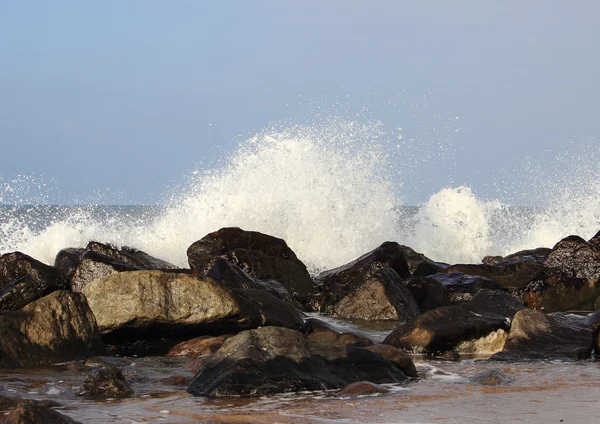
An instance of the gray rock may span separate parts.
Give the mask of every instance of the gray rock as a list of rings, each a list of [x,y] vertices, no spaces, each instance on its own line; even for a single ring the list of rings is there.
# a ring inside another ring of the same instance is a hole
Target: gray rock
[[[488,386],[492,386],[505,385],[511,383],[514,379],[508,376],[500,370],[496,369],[491,370],[483,371],[473,376],[469,381],[472,384],[476,384]]]

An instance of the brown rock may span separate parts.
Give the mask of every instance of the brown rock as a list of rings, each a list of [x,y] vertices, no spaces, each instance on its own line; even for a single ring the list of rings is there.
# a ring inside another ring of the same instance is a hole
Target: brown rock
[[[384,394],[390,392],[384,386],[367,381],[358,381],[350,384],[344,387],[336,393],[340,396],[351,396],[353,397],[370,395],[377,394]]]
[[[373,344],[375,345],[366,346],[365,349],[382,355],[403,372],[407,377],[418,378],[417,371],[413,361],[410,356],[393,346],[384,344]]]
[[[192,358],[198,358],[210,355],[216,352],[222,345],[227,338],[232,337],[229,335],[228,335],[214,337],[208,336],[203,336],[192,339],[176,345],[171,348],[166,356],[180,356]]]
[[[14,409],[6,416],[2,422],[5,424],[80,424],[80,423],[46,406],[31,404],[24,404]]]

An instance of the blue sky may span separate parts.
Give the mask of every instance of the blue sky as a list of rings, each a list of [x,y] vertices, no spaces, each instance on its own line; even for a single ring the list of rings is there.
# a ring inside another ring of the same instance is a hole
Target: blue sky
[[[595,1],[341,1],[104,1],[100,2],[0,0],[0,176],[5,182],[19,175],[39,175],[61,188],[47,199],[54,203],[80,201],[108,189],[103,201],[110,203],[153,203],[163,198],[166,187],[174,185],[198,166],[204,166],[229,153],[237,141],[281,120],[310,121],[321,110],[346,118],[381,120],[389,131],[401,127],[405,137],[414,137],[426,151],[442,144],[456,151],[450,167],[433,159],[416,172],[419,188],[405,191],[406,203],[417,203],[446,184],[470,184],[481,196],[495,196],[488,179],[519,163],[526,155],[535,157],[545,150],[565,151],[574,140],[600,140],[600,57],[598,53],[600,4]],[[431,176],[433,168],[448,170]],[[460,124],[447,121],[458,115]]]

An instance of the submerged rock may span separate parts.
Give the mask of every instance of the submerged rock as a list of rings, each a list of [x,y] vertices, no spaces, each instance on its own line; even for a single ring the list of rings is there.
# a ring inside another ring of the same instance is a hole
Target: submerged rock
[[[211,355],[217,351],[223,344],[227,338],[231,337],[231,335],[225,335],[216,337],[206,336],[201,336],[178,344],[172,347],[167,354],[167,356],[174,356],[194,358],[199,358]]]
[[[305,266],[288,246],[284,240],[258,232],[250,231],[245,231],[239,228],[224,228],[209,234],[192,244],[187,251],[188,259],[191,269],[203,273],[207,273],[217,259],[224,259],[231,262],[252,276],[260,280],[275,280],[281,283],[290,294],[302,304],[307,304],[310,296],[313,291],[313,282]]]
[[[133,391],[125,379],[120,369],[114,366],[103,366],[93,371],[87,376],[82,385],[75,394],[91,399],[121,398],[133,396]]]
[[[493,369],[491,370],[483,371],[473,376],[469,381],[472,384],[478,384],[488,386],[492,386],[505,385],[510,383],[514,380],[502,371],[497,369]]]
[[[441,307],[424,313],[413,320],[397,327],[383,342],[409,351],[433,354],[439,354],[455,348],[462,342],[479,339],[499,329],[509,330],[512,317],[516,312],[524,307],[523,303],[517,297],[503,291],[482,289],[468,302],[450,306]]]
[[[367,380],[376,383],[394,383],[406,380],[406,376],[389,361],[380,355],[360,347],[348,346],[344,351],[336,349],[334,354],[323,356],[324,346],[312,352],[310,344],[302,333],[289,329],[274,327],[262,327],[257,329],[245,331],[225,341],[222,347],[203,364],[188,388],[188,392],[196,396],[258,396],[306,390],[318,390],[339,388],[353,382]]]
[[[589,358],[592,350],[593,333],[591,328],[587,326],[581,318],[556,313],[547,315],[541,312],[529,309],[523,309],[515,314],[507,340],[502,351],[493,355],[491,359],[513,361],[528,359],[539,360],[550,359],[573,360],[581,360]]]
[[[19,310],[0,316],[0,366],[37,366],[100,354],[104,351],[103,345],[95,318],[83,295],[60,290],[53,293],[31,303]]]
[[[192,336],[208,332],[220,334],[265,325],[278,325],[302,329],[303,322],[299,314],[294,308],[266,292],[248,289],[236,291],[223,286],[206,277],[200,278],[184,273],[156,271],[135,271],[113,274],[94,281],[85,287],[83,291],[96,318],[101,332],[111,340],[135,339]]]
[[[344,387],[337,392],[337,395],[342,396],[349,396],[353,397],[370,395],[377,394],[384,394],[389,392],[389,390],[383,386],[378,384],[373,383],[368,381],[360,381],[358,382],[352,383]]]

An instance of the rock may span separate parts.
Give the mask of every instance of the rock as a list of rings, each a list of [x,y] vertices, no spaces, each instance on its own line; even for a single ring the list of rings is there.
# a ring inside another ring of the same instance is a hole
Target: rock
[[[570,277],[596,280],[600,279],[600,244],[587,242],[579,236],[570,236],[563,239],[556,244],[544,262],[544,264],[552,275],[556,275]]]
[[[594,354],[598,356],[600,353],[600,340],[599,336],[600,330],[600,308],[593,313],[587,316],[583,322],[587,326],[591,329],[593,334],[593,338]]]
[[[600,281],[588,279],[563,276],[549,276],[541,281],[536,281],[531,283],[518,293],[528,307],[534,309],[541,310],[547,313],[551,312],[577,310],[593,310],[600,307]]]
[[[441,359],[452,362],[459,362],[461,359],[460,355],[457,350],[452,349],[442,353],[440,356]]]
[[[292,304],[300,306],[298,302],[294,300],[288,290],[279,282],[275,280],[264,281],[257,278],[253,277],[234,264],[224,259],[220,258],[215,260],[204,274],[206,276],[230,288],[249,289],[259,289],[264,290],[279,298]]]
[[[399,249],[405,257],[408,267],[409,274],[415,276],[426,276],[438,273],[443,272],[451,265],[444,263],[433,261],[422,254],[415,251],[410,247],[402,245],[398,245]]]
[[[338,328],[318,319],[312,318],[306,321],[305,326],[305,333],[309,351],[314,355],[320,356],[330,360],[334,360],[339,357],[344,355],[349,346],[362,347],[373,345],[373,341],[366,336],[354,331],[349,331]]]
[[[248,289],[236,291],[223,286],[206,277],[197,277],[184,273],[156,271],[133,271],[114,274],[95,280],[82,289],[95,316],[100,329],[108,342],[136,339],[144,339],[193,337],[207,332],[221,334],[256,327],[260,325],[278,325],[299,328],[303,325],[302,319],[295,309],[266,292]]]
[[[499,329],[482,337],[460,342],[456,347],[456,352],[460,352],[464,355],[481,356],[489,356],[502,350],[508,337],[508,332],[503,329]]]
[[[364,347],[369,351],[380,354],[387,359],[407,376],[413,378],[418,378],[417,371],[413,361],[410,356],[395,347],[384,344],[375,344]]]
[[[294,330],[277,327],[262,327],[257,329],[244,331],[226,340],[222,347],[203,364],[188,388],[188,392],[196,396],[260,396],[278,393],[311,390],[336,389],[357,381],[367,380],[376,383],[394,383],[404,381],[407,377],[389,361],[380,355],[359,347],[350,346],[344,351],[339,351],[333,360],[311,353],[308,342],[303,334]]]
[[[470,301],[477,292],[482,289],[497,290],[502,288],[497,282],[485,277],[468,275],[461,272],[452,272],[450,273],[440,273],[429,276],[428,278],[438,281],[443,285],[449,302],[453,304],[468,301]]]
[[[0,256],[0,313],[18,309],[24,306],[28,303],[53,292],[54,291],[68,288],[68,284],[60,272],[55,268],[44,264],[20,252],[13,252]]]
[[[352,383],[344,387],[337,392],[337,395],[342,396],[349,396],[354,397],[370,395],[377,394],[384,394],[389,392],[389,390],[383,386],[367,381],[361,381],[359,382]]]
[[[159,269],[176,269],[177,267],[170,263],[152,256],[140,250],[128,246],[124,246],[120,249],[110,244],[106,244],[94,241],[90,241],[84,250],[87,252],[96,252],[114,259],[119,262],[131,265],[138,268],[150,270]]]
[[[597,232],[589,241],[590,244],[596,246],[600,246],[600,231]]]
[[[227,338],[231,337],[231,335],[225,335],[216,337],[206,336],[202,336],[183,342],[172,347],[167,354],[167,356],[177,356],[193,358],[198,358],[208,356],[216,352],[222,345]]]
[[[498,283],[503,288],[511,290],[518,290],[523,288],[533,281],[539,280],[543,278],[545,274],[545,269],[542,262],[545,250],[539,249],[534,250],[522,251],[506,257],[501,260],[497,261],[492,265],[480,264],[460,264],[449,267],[446,271],[450,273],[459,272],[473,276],[479,276],[488,278]]]
[[[257,232],[243,230],[239,228],[223,228],[218,231],[209,234],[192,244],[187,251],[188,261],[192,269],[201,273],[207,272],[218,258],[226,259],[239,267],[247,273],[260,280],[275,280],[281,283],[292,296],[303,304],[307,304],[310,296],[313,291],[313,282],[305,266],[288,246],[284,240]]]
[[[46,406],[31,404],[24,404],[14,409],[6,416],[2,422],[4,424],[80,424],[79,422],[72,419]]]
[[[94,251],[86,251],[82,254],[81,260],[73,274],[71,280],[71,289],[75,292],[82,292],[85,287],[91,282],[103,277],[121,272],[130,271],[141,270],[141,268],[133,265],[118,261],[113,258]]]
[[[384,344],[389,344],[406,350],[431,354],[439,354],[453,349],[462,342],[481,338],[499,329],[509,330],[510,322],[515,313],[524,307],[520,299],[504,291],[481,289],[470,302],[447,306],[425,312],[411,321],[399,326],[384,340]]]
[[[93,371],[87,376],[79,390],[75,394],[91,399],[121,398],[133,396],[133,391],[125,379],[121,371],[116,366],[103,366]]]
[[[29,399],[24,399],[7,397],[0,395],[0,412],[9,411],[19,406],[26,405],[34,405],[48,407],[61,407],[60,403],[50,400],[41,400],[41,401]]]
[[[36,366],[54,363],[103,353],[103,343],[94,317],[83,295],[61,290],[52,293],[31,303],[19,310],[0,316],[0,366]]]
[[[17,310],[38,299],[45,295],[45,291],[40,289],[39,285],[30,275],[26,275],[10,283],[0,290],[0,315],[4,314],[4,313]]]
[[[508,338],[502,351],[492,356],[491,359],[498,360],[516,361],[529,359],[538,360],[550,359],[571,360],[581,360],[589,358],[592,348],[593,334],[592,329],[585,324],[582,319],[556,313],[547,315],[541,312],[529,309],[523,309],[515,314]]]
[[[483,371],[473,376],[469,381],[472,384],[476,384],[488,386],[492,386],[505,385],[511,383],[513,379],[500,370],[496,369],[491,370]]]
[[[347,319],[384,320],[407,321],[419,315],[420,311],[415,299],[398,274],[392,268],[381,268],[365,274],[362,283],[355,282],[355,288],[344,296],[335,305],[321,305],[321,312],[330,312],[333,317]]]
[[[412,294],[418,306],[421,311],[433,310],[449,302],[444,285],[440,281],[427,277],[411,277],[406,280],[406,286]]]
[[[82,248],[66,248],[59,251],[56,256],[54,262],[54,266],[63,274],[67,281],[70,281],[77,267],[81,261],[81,257],[86,250]]]

